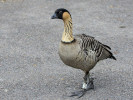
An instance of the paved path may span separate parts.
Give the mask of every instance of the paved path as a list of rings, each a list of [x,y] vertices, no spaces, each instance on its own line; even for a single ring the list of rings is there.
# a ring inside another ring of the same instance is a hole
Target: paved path
[[[67,97],[70,93],[80,88],[82,84],[84,74],[82,71],[78,70],[68,67],[62,63],[58,55],[58,45],[60,41],[63,30],[63,22],[60,20],[51,20],[50,18],[56,9],[62,7],[68,9],[72,14],[74,30],[74,34],[79,34],[84,33],[93,36],[100,41],[108,45],[112,48],[112,51],[118,60],[116,61],[108,59],[101,62],[96,65],[96,66],[91,72],[92,77],[94,77],[94,81],[95,89],[87,92],[85,96],[78,100],[133,100],[133,0],[0,0],[0,100],[65,100],[76,99]]]

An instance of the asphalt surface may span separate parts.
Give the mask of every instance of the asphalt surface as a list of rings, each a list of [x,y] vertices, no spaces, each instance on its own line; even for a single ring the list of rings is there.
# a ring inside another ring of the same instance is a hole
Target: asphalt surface
[[[91,70],[91,75],[94,79],[95,89],[89,91],[81,98],[78,100],[133,100],[133,0],[0,0],[0,100],[71,100],[77,99],[75,98],[66,97],[73,91],[79,90],[82,84],[83,80],[84,73],[80,70],[74,69],[63,64],[58,55],[58,45],[60,41],[63,30],[63,22],[60,20],[51,20],[50,18],[54,12],[58,8],[65,8],[69,10],[72,16],[74,31],[73,29],[74,34],[81,34],[83,33],[94,37],[101,42],[111,47],[115,57],[118,59],[116,61],[109,59],[99,62],[93,70]]]

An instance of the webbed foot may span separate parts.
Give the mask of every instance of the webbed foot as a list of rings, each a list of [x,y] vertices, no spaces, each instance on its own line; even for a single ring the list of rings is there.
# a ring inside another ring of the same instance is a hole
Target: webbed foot
[[[69,97],[77,96],[79,98],[83,96],[86,92],[87,90],[84,89],[80,91],[72,92],[72,93]]]
[[[82,90],[74,92],[72,92],[72,94],[68,97],[72,97],[77,96],[79,98],[83,96],[88,90],[94,89],[93,79],[90,79],[89,83],[83,83]]]

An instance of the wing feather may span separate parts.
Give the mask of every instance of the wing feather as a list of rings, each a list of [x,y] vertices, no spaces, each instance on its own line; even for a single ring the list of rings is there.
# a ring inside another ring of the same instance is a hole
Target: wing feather
[[[79,35],[76,35],[81,38],[81,43],[80,41],[81,46],[81,50],[85,52],[86,54],[87,54],[91,53],[88,51],[93,51],[95,55],[95,57],[97,60],[101,60],[109,58],[111,58],[115,60],[116,60],[116,59],[110,51],[112,49],[110,47],[106,45],[101,43],[98,41],[93,37],[83,34]],[[87,51],[88,53],[86,53]]]

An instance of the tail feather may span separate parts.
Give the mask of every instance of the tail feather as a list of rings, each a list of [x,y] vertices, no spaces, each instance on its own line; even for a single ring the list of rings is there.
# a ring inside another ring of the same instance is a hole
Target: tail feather
[[[108,49],[109,54],[110,52],[110,57],[109,58],[116,60],[116,59],[110,51]]]
[[[116,59],[113,55],[109,58],[116,60]]]
[[[105,48],[105,49],[108,53],[109,54],[108,57],[109,58],[116,60],[116,59],[113,55],[111,51]]]
[[[103,44],[103,46],[104,46],[109,49],[111,50],[112,49],[108,46]]]

